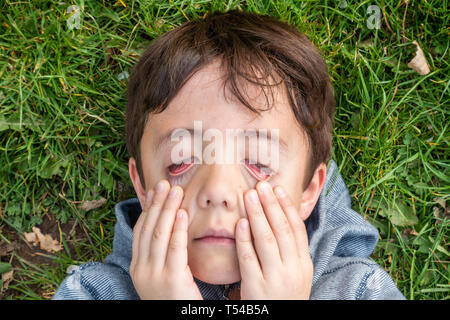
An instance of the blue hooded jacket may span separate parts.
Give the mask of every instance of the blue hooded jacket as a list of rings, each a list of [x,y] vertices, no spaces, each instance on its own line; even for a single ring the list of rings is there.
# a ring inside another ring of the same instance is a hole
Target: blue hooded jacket
[[[376,245],[378,238],[378,230],[352,209],[350,195],[334,161],[330,160],[325,183],[315,208],[306,222],[309,241],[309,248],[314,268],[314,272],[310,299],[405,299],[391,278],[379,265],[369,258]],[[116,222],[112,253],[105,258],[104,263],[96,262],[89,262],[72,269],[70,273],[61,284],[52,299],[87,299],[104,300],[125,299],[130,300],[139,299],[129,274],[129,267],[131,263],[133,227],[142,210],[137,197],[117,203],[115,207]],[[194,278],[204,299],[220,300],[226,298],[228,290],[240,283],[228,285],[212,285]]]

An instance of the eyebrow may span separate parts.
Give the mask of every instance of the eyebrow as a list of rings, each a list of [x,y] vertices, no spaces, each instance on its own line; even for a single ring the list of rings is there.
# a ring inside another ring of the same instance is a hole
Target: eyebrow
[[[192,128],[175,128],[170,130],[165,134],[158,138],[158,139],[154,147],[154,149],[156,153],[160,152],[162,148],[168,145],[172,142],[171,138],[173,131],[177,129],[181,130],[185,130],[189,132],[192,138],[193,135],[194,137],[194,129]],[[284,141],[280,135],[278,136],[279,146],[279,151],[284,154],[287,154],[289,149],[288,145],[285,140]],[[267,136],[267,140],[271,140],[271,130],[266,129]],[[258,139],[259,139],[260,135],[260,134],[259,130],[257,130],[249,129],[255,132]]]

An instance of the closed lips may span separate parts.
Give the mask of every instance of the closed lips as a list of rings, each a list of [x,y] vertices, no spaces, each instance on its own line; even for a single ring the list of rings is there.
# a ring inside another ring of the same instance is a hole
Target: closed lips
[[[207,229],[200,237],[196,238],[195,239],[195,240],[199,240],[205,238],[226,238],[235,240],[233,234],[225,229],[216,230],[214,229]]]

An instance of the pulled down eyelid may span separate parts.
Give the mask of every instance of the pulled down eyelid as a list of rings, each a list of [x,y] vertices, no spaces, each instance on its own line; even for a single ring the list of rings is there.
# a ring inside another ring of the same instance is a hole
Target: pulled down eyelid
[[[256,162],[257,163],[252,163],[246,159],[240,164],[243,164],[248,173],[253,177],[259,181],[263,180],[267,180],[271,178],[275,173],[271,168]],[[174,179],[178,182],[191,170],[195,163],[195,159],[193,160],[194,156],[189,159],[183,160],[181,163],[177,164],[174,163],[167,167],[167,173],[170,179]],[[174,167],[174,172],[171,171],[170,167]],[[178,169],[183,168],[182,171]]]

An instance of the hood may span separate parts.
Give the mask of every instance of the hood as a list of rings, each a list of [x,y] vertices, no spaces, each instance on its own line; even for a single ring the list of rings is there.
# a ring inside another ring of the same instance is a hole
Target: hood
[[[349,193],[335,162],[330,160],[327,170],[326,180],[318,201],[310,216],[305,222],[308,234],[310,252],[314,267],[313,286],[326,269],[330,260],[333,256],[340,257],[355,257],[368,258],[374,249],[378,239],[378,231],[358,213],[351,208],[351,201]],[[137,197],[119,202],[115,206],[116,221],[112,253],[105,259],[105,263],[115,264],[128,273],[131,260],[132,248],[132,230],[142,210]],[[203,296],[220,299],[223,295],[225,290],[229,290],[230,286],[208,284],[195,279]],[[240,284],[236,282],[233,286]]]

